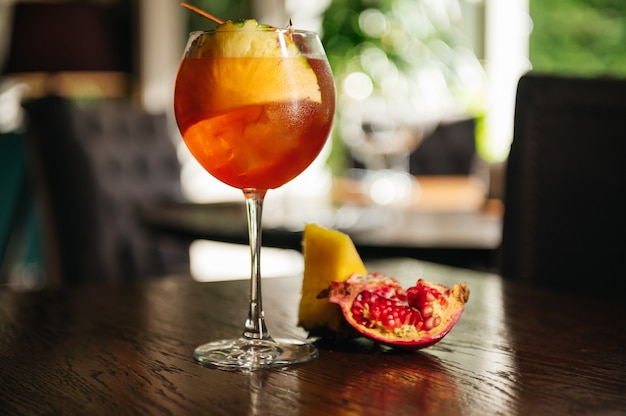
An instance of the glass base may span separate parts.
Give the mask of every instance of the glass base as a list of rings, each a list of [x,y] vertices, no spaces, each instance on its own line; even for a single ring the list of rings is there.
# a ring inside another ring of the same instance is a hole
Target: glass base
[[[242,370],[253,371],[265,368],[276,368],[309,361],[319,356],[317,349],[314,345],[294,339],[284,339],[260,340],[240,338],[231,340],[224,340],[207,343],[196,348],[193,355],[195,360],[203,365],[215,367],[226,370]]]

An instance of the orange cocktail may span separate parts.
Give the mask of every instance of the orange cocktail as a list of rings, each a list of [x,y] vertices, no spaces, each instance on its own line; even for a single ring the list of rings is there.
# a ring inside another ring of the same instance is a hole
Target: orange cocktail
[[[227,369],[253,370],[305,362],[318,356],[317,348],[312,343],[294,339],[272,337],[265,323],[261,291],[261,246],[263,201],[268,190],[283,185],[301,173],[319,154],[329,136],[335,109],[335,89],[332,74],[322,45],[316,33],[288,28],[277,28],[261,24],[252,19],[223,22],[213,18],[219,25],[215,30],[191,33],[177,76],[174,97],[174,110],[179,129],[191,153],[207,171],[222,182],[242,190],[246,206],[251,257],[251,277],[249,311],[240,337],[207,342],[194,349],[194,359],[204,365]]]
[[[331,72],[327,61],[323,59],[306,58],[316,77],[321,97],[321,103],[293,94],[285,94],[280,91],[290,91],[291,84],[300,82],[297,75],[298,66],[293,57],[253,57],[239,58],[217,57],[199,57],[184,60],[180,66],[175,93],[175,113],[184,140],[193,155],[206,170],[221,181],[239,189],[271,189],[281,186],[302,172],[320,152],[329,135],[335,108],[335,91]]]

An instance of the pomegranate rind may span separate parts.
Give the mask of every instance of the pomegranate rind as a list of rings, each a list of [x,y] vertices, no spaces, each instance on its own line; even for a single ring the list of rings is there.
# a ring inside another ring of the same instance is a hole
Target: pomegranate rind
[[[434,291],[440,297],[439,301],[429,303],[432,315],[438,317],[438,323],[427,329],[422,329],[421,326],[408,323],[402,324],[392,330],[379,321],[368,315],[367,307],[362,312],[368,319],[368,326],[359,321],[355,316],[353,308],[358,295],[364,292],[377,293],[383,292],[383,298],[397,300],[405,306],[412,308],[414,312],[419,310],[405,302],[406,292],[397,280],[379,273],[365,275],[353,274],[347,280],[339,282],[335,281],[331,283],[328,301],[340,305],[345,320],[360,334],[376,341],[396,348],[416,350],[428,347],[440,341],[449,333],[461,316],[464,310],[464,306],[469,297],[469,289],[465,283],[456,284],[450,288],[443,285],[418,279],[415,288],[427,291]]]

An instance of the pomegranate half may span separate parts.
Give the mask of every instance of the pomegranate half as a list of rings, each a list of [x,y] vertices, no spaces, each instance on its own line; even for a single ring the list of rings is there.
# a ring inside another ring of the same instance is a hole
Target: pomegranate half
[[[362,335],[390,346],[407,349],[421,349],[434,344],[443,338],[452,328],[461,316],[469,296],[469,289],[465,283],[457,284],[450,288],[443,285],[429,282],[419,278],[416,285],[405,290],[396,279],[377,273],[363,275],[354,273],[345,281],[332,281],[328,295],[329,301],[340,305],[346,321]]]

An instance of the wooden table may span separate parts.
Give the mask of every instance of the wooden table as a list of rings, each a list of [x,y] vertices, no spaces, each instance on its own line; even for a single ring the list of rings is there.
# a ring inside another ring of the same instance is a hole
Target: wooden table
[[[439,343],[419,352],[399,352],[364,343],[321,346],[318,360],[281,370],[250,373],[230,372],[202,367],[190,357],[195,346],[214,338],[238,336],[245,317],[248,283],[244,281],[197,283],[185,278],[169,278],[148,283],[23,293],[0,288],[0,415],[417,415],[626,415],[626,305],[519,286],[493,275],[404,259],[369,262],[368,269],[395,275],[408,285],[418,276],[448,284],[466,280],[472,292],[464,314],[450,334]],[[265,279],[263,283],[267,321],[274,336],[307,336],[295,326],[301,278]]]

